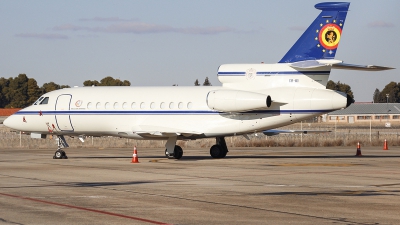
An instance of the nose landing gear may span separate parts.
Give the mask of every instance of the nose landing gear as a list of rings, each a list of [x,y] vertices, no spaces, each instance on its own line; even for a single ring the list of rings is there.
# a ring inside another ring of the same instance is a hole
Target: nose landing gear
[[[58,148],[55,152],[53,158],[54,159],[68,159],[67,155],[66,154],[62,149],[63,148],[69,147],[69,146],[66,141],[63,135],[57,135],[56,141],[57,141]]]

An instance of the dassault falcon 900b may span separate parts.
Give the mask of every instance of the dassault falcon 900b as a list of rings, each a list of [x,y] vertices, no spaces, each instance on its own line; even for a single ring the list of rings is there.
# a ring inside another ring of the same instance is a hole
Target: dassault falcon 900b
[[[44,94],[32,105],[17,112],[4,121],[5,126],[21,131],[30,132],[32,136],[42,137],[48,134],[57,135],[58,148],[53,158],[68,158],[62,148],[69,147],[63,135],[76,136],[112,136],[136,139],[146,139],[167,140],[165,153],[167,157],[178,159],[184,154],[182,148],[175,144],[177,140],[209,138],[216,137],[216,144],[210,148],[210,155],[214,158],[224,158],[228,151],[224,137],[260,132],[268,134],[268,130],[297,122],[349,106],[354,101],[344,93],[326,89],[326,85],[332,68],[356,70],[370,70],[375,71],[392,69],[388,67],[353,65],[334,59],[340,41],[342,37],[342,32],[350,3],[342,2],[317,3],[314,7],[322,11],[282,59],[276,64],[229,64],[221,65],[218,70],[218,78],[223,86],[182,87],[178,86],[162,87],[85,87],[61,89]]]

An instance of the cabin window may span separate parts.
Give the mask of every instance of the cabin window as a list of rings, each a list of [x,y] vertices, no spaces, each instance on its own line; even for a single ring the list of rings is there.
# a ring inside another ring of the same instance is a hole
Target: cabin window
[[[101,107],[101,103],[99,102],[97,102],[96,107],[96,109],[100,109]]]
[[[181,102],[179,102],[178,107],[180,109],[182,109],[184,106],[185,105]]]
[[[109,108],[111,107],[109,102],[106,102],[105,104],[105,108],[107,109],[111,109]]]
[[[127,109],[128,107],[128,103],[126,102],[125,101],[122,105],[123,110],[124,109]]]
[[[191,103],[190,101],[187,105],[187,108],[190,109],[193,107],[192,101]]]
[[[115,102],[114,105],[114,109],[118,109],[119,107],[119,106],[118,102]]]
[[[160,108],[163,109],[164,109],[166,104],[163,102],[160,104]]]
[[[40,103],[40,105],[48,104],[49,98],[50,97],[45,97]]]
[[[152,109],[156,108],[155,107],[155,103],[153,102],[151,102],[150,107]]]
[[[87,108],[90,109],[91,109],[93,105],[92,104],[90,101],[87,105]]]
[[[174,103],[172,102],[170,102],[169,107],[171,109],[175,108],[174,107]]]
[[[136,108],[136,103],[134,101],[131,105],[131,108],[134,109]]]
[[[143,101],[140,105],[140,108],[143,109],[147,106],[146,105]]]

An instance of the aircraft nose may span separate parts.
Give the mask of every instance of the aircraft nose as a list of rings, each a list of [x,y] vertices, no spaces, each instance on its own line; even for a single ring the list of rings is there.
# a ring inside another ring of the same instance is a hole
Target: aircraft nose
[[[12,115],[8,117],[3,121],[3,124],[8,127],[14,129],[18,129],[16,128],[17,124],[16,117]]]
[[[8,127],[9,127],[10,123],[10,122],[9,118],[11,117],[7,117],[3,122],[4,125]]]

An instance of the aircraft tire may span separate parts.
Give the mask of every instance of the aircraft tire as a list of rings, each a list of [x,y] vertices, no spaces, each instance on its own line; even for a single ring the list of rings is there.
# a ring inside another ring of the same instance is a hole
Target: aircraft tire
[[[224,158],[227,154],[227,151],[223,150],[222,151],[220,157],[220,158]]]
[[[176,159],[178,159],[182,158],[183,154],[183,151],[181,147],[177,145],[175,145],[174,152],[174,156],[172,156]]]
[[[221,147],[222,146],[217,145],[213,145],[210,149],[210,154],[212,158],[221,158],[221,155],[223,151]]]
[[[212,158],[223,158],[227,155],[227,151],[225,150],[224,149],[222,146],[218,145],[213,145],[210,149],[210,154]]]
[[[65,152],[61,150],[58,150],[54,153],[56,154],[52,157],[55,159],[62,159],[64,157],[65,153]]]

